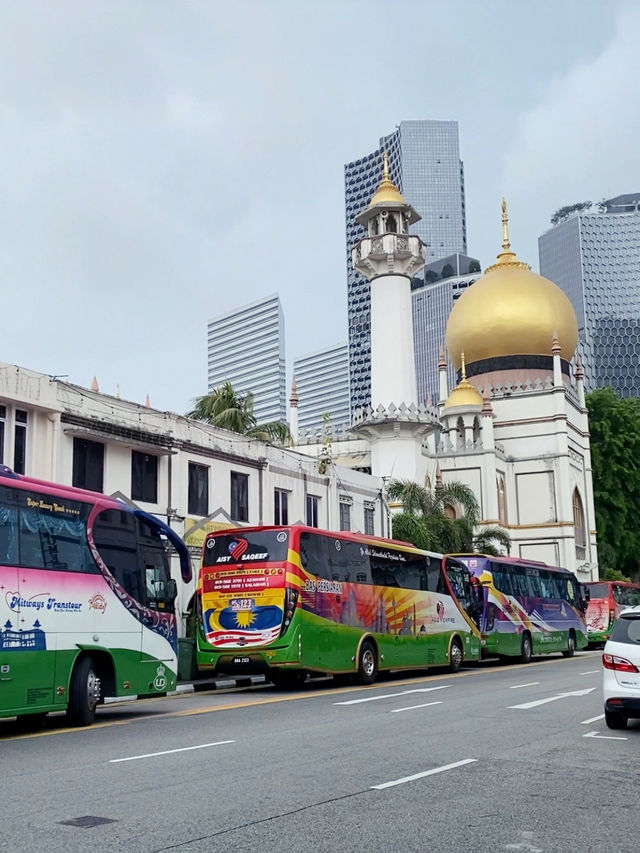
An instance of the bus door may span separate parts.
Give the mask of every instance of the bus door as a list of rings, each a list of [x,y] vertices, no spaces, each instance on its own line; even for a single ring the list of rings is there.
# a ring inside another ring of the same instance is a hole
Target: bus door
[[[0,711],[24,707],[26,703],[26,686],[21,680],[20,675],[25,672],[24,661],[21,651],[19,599],[18,568],[0,566],[0,586],[1,590],[0,605]],[[0,554],[0,561],[5,558]],[[3,529],[0,528],[0,537]]]
[[[447,560],[446,570],[451,586],[459,605],[479,629],[482,610],[482,599],[483,591],[480,584],[472,584],[470,571],[464,564]]]

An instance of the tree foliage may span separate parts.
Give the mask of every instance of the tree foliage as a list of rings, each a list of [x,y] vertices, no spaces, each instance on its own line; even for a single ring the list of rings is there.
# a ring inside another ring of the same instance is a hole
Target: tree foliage
[[[443,279],[444,279],[454,276],[454,267],[448,263],[443,266],[441,275]]]
[[[390,500],[403,502],[403,510],[392,517],[392,534],[394,538],[408,541],[420,548],[441,553],[456,553],[473,552],[493,554],[501,553],[500,548],[508,552],[510,541],[508,534],[501,528],[495,526],[483,527],[477,534],[475,530],[480,517],[479,505],[472,490],[462,483],[454,482],[436,486],[433,490],[407,480],[393,480],[388,483],[387,493]],[[461,517],[451,518],[446,513],[447,507],[462,507]]]
[[[609,568],[604,570],[604,572],[600,573],[600,579],[604,581],[615,581],[630,582],[631,578],[618,569],[611,569]]]
[[[586,399],[589,416],[594,497],[600,566],[620,570],[626,575],[637,576],[640,568],[640,531],[638,525],[640,514],[640,399],[632,397],[622,399],[613,388],[602,388],[589,393]]]
[[[227,382],[208,394],[196,398],[193,410],[187,413],[187,417],[207,422],[212,425],[264,441],[279,444],[285,444],[291,437],[287,425],[278,421],[274,421],[258,424],[254,412],[253,395],[250,393],[243,395],[235,391],[231,383]]]
[[[432,283],[439,280],[439,276],[437,272],[433,270],[426,270],[424,277],[424,281],[427,283]]]
[[[481,269],[479,261],[475,259],[474,259],[470,261],[468,270],[470,274],[471,273],[476,272],[480,272]]]
[[[592,201],[585,201],[559,208],[553,215],[550,220],[552,225],[556,225],[566,219],[574,213],[589,210],[592,206]]]

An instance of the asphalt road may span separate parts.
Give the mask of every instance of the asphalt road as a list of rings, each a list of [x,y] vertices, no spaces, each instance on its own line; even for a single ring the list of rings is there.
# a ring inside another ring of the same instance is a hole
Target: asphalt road
[[[20,734],[12,722],[0,721],[0,849],[8,851],[176,851],[182,853],[221,851],[525,851],[637,852],[640,842],[640,722],[619,733],[606,730],[602,716],[600,653],[582,653],[570,660],[541,657],[528,666],[479,666],[454,676],[443,674],[387,679],[368,688],[334,688],[323,680],[287,694],[268,686],[224,692],[194,694],[105,707],[91,729],[68,729],[54,717],[40,733]]]

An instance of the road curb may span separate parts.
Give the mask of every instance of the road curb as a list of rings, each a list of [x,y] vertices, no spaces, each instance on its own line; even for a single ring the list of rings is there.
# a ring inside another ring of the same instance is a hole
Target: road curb
[[[171,695],[182,694],[215,690],[245,687],[250,687],[259,684],[267,683],[264,675],[256,675],[254,676],[248,676],[230,677],[211,679],[203,679],[191,681],[179,682],[175,691]]]

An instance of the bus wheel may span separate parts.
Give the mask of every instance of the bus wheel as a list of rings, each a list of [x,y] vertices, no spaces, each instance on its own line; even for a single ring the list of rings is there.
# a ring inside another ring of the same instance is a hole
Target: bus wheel
[[[69,702],[67,712],[67,718],[73,725],[80,726],[90,725],[94,721],[96,707],[100,699],[101,691],[100,680],[96,672],[95,666],[91,657],[85,656],[77,662],[72,673],[69,692]]]
[[[521,662],[526,664],[531,662],[532,655],[532,643],[530,634],[527,632],[525,632],[522,637],[521,646]]]
[[[573,630],[570,630],[568,638],[568,646],[566,650],[562,651],[562,656],[569,658],[574,656],[576,644],[575,637]]]
[[[365,641],[362,645],[360,652],[358,664],[357,679],[358,683],[366,685],[372,684],[375,680],[377,673],[377,658],[375,648],[371,642]]]
[[[456,673],[460,671],[463,659],[463,650],[459,640],[454,638],[450,648],[449,659],[449,664],[448,668],[451,673]]]

